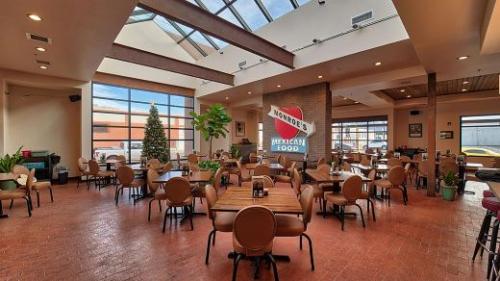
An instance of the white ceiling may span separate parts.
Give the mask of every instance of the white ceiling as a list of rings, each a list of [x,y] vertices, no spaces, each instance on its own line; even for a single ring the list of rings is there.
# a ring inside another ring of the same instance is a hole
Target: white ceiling
[[[41,1],[33,0],[2,0],[0,14],[0,68],[10,69],[86,81],[90,80],[135,6],[136,0],[59,0]],[[51,38],[52,44],[37,43],[26,39],[26,32]],[[35,62],[37,58],[51,63],[48,70],[41,70]],[[44,19],[40,22],[34,22],[27,18],[27,13],[36,13]],[[39,53],[35,49],[38,45],[47,49],[46,53]]]

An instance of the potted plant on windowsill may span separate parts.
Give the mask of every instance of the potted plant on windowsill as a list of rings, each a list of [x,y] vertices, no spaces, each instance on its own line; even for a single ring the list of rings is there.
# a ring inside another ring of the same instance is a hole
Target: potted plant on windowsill
[[[5,154],[4,156],[0,158],[0,173],[11,173],[14,166],[18,164],[22,164],[24,161],[23,157],[21,156],[21,152],[22,146],[18,148],[18,149],[12,156],[8,154]],[[14,189],[18,186],[17,185],[15,181],[10,180],[8,181],[0,181],[0,189],[3,190],[9,190]]]
[[[445,175],[444,176],[442,182],[442,195],[443,199],[449,201],[453,201],[455,198],[458,187],[457,186],[458,179],[456,175],[451,171],[450,171]]]

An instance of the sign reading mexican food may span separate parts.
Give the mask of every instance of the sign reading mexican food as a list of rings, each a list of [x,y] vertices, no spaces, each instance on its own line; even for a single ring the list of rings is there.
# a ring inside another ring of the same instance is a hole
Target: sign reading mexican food
[[[303,120],[303,112],[299,106],[280,107],[272,105],[268,115],[274,119],[275,130],[280,137],[273,137],[271,140],[271,151],[276,152],[303,153],[307,153],[307,138],[315,132],[315,127],[314,123],[310,123]],[[306,137],[298,137],[300,132],[304,133]]]

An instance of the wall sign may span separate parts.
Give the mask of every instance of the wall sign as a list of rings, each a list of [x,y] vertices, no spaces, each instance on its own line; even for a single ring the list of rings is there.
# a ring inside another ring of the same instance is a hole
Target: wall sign
[[[276,152],[299,153],[307,153],[307,138],[316,132],[314,122],[310,123],[303,120],[303,112],[299,106],[280,107],[272,105],[268,115],[274,119],[275,129],[280,137],[273,137],[271,140],[271,151]],[[298,137],[300,132],[304,133],[306,137]]]

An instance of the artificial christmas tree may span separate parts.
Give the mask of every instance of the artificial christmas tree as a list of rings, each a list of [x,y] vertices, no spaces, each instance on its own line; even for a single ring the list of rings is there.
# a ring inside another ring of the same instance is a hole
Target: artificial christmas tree
[[[143,143],[142,157],[146,157],[148,159],[159,159],[162,163],[168,162],[169,158],[169,151],[167,141],[165,134],[164,128],[161,121],[159,117],[158,109],[156,107],[153,102],[151,106],[149,114],[145,128],[145,132],[144,136]]]

